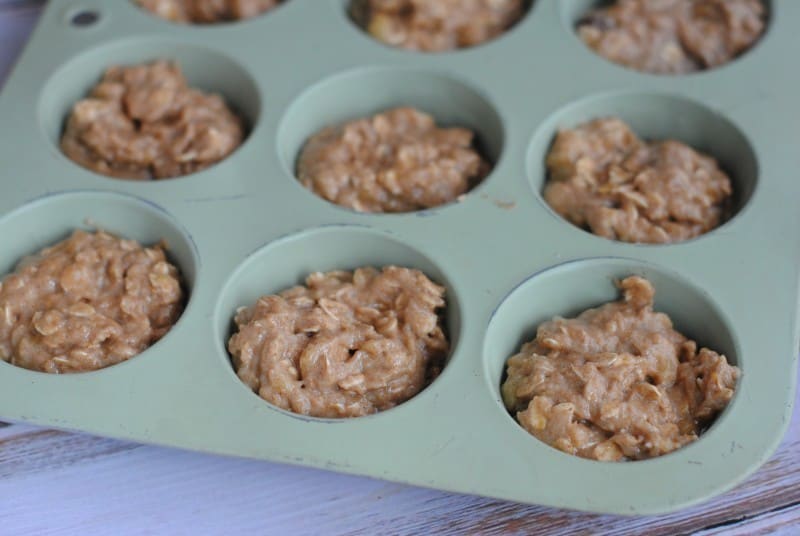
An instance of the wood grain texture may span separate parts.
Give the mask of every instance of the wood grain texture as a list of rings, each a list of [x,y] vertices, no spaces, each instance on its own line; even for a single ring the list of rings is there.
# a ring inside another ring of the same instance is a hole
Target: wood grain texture
[[[311,469],[178,451],[31,427],[18,424],[0,427],[0,535],[51,534],[281,534],[528,534],[567,535],[578,534],[659,535],[696,533],[700,535],[800,534],[800,418],[796,412],[780,450],[763,468],[736,489],[701,506],[666,516],[630,518],[584,514],[441,492]],[[43,1],[0,0],[0,86],[30,31]]]
[[[707,534],[794,533],[800,525],[800,469],[796,462],[800,439],[789,436],[778,453],[762,469],[735,490],[702,506],[667,516],[631,518],[585,514],[446,493],[309,469],[150,447],[76,434],[43,430],[23,425],[13,425],[0,432],[0,517],[20,529],[16,534],[38,534],[55,527],[69,534],[72,526],[83,534],[104,534],[111,523],[123,533],[147,532],[169,534],[244,532],[277,534],[300,533],[339,534],[586,534],[653,535],[686,534],[698,531]],[[49,506],[47,519],[29,502],[33,499]]]

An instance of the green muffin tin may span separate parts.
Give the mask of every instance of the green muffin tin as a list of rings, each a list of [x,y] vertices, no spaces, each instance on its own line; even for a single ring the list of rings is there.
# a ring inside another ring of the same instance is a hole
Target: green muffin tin
[[[75,227],[97,226],[150,244],[164,237],[186,280],[191,300],[177,325],[160,342],[130,361],[96,372],[59,376],[28,371],[0,361],[0,418],[143,442],[309,466],[447,490],[572,509],[623,514],[653,514],[679,509],[729,489],[761,465],[778,445],[791,415],[797,366],[800,199],[800,76],[798,69],[800,1],[772,0],[768,32],[752,50],[723,68],[687,76],[654,76],[619,67],[590,52],[574,34],[573,24],[593,2],[537,0],[525,18],[507,34],[483,46],[449,53],[423,54],[389,48],[372,40],[348,19],[345,0],[290,0],[270,13],[250,21],[206,27],[179,26],[154,18],[127,1],[52,0],[0,98],[2,179],[0,269],[5,274],[23,256],[67,236]],[[539,441],[518,426],[501,404],[500,385],[505,360],[533,335],[538,323],[555,315],[570,315],[618,297],[613,281],[630,274],[642,274],[656,284],[656,308],[669,314],[679,330],[727,356],[744,371],[734,400],[697,442],[661,458],[631,463],[602,463],[565,455]],[[271,406],[238,381],[225,348],[235,308],[300,282],[311,271],[352,268],[367,264],[416,266],[448,289],[447,321],[453,349],[443,374],[418,396],[394,409],[368,417],[339,421],[299,417]],[[609,114],[622,117],[645,139],[677,138],[715,156],[732,176],[737,192],[736,215],[716,231],[686,243],[659,246],[618,243],[590,235],[559,218],[542,200],[545,154],[558,128]],[[252,126],[247,142],[227,160],[198,174],[171,180],[145,183],[104,178],[72,163],[59,152],[58,140],[70,107],[95,84],[106,66],[156,59],[177,59],[193,86],[222,93]],[[327,203],[303,188],[293,177],[294,161],[305,139],[321,127],[398,105],[414,105],[433,114],[442,124],[472,127],[495,165],[492,174],[459,203],[402,216],[358,214]],[[92,25],[78,25],[87,10],[100,16]]]

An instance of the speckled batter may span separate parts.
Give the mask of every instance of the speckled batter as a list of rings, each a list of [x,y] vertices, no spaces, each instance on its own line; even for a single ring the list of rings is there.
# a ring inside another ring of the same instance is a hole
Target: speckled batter
[[[20,367],[50,373],[82,372],[99,369],[127,360],[141,352],[165,335],[181,315],[185,298],[177,268],[166,260],[162,244],[145,248],[135,241],[122,239],[101,231],[90,233],[78,230],[67,239],[23,260],[15,272],[3,277],[0,287],[0,358]]]
[[[716,67],[729,62],[753,46],[765,30],[766,8],[761,0],[618,0],[610,5],[590,12],[578,25],[578,34],[585,43],[599,54],[616,63],[642,71],[660,74],[687,73]]]
[[[240,308],[235,316],[237,331],[230,339],[228,345],[238,377],[263,398],[276,406],[304,415],[333,418],[362,416],[391,408],[413,397],[437,376],[442,369],[449,347],[443,328],[440,313],[445,309],[444,288],[434,284],[419,270],[391,266],[378,270],[371,268],[310,274],[304,286],[298,286],[275,295],[261,297],[254,305]]]
[[[428,52],[443,51],[474,46],[495,38],[516,23],[524,14],[526,2],[521,0],[356,0],[351,3],[352,17],[378,40],[392,46],[408,49]]]
[[[247,19],[257,16],[279,5],[281,0],[134,0],[141,6],[161,18],[175,22],[197,24],[209,24]]]
[[[663,455],[694,441],[732,398],[740,372],[737,367],[729,365],[725,357],[707,348],[697,349],[697,344],[674,330],[669,316],[653,311],[654,288],[647,280],[632,275],[618,284],[625,295],[623,300],[585,311],[573,319],[556,318],[539,326],[535,339],[523,345],[520,352],[507,361],[507,378],[501,389],[506,406],[526,430],[542,441],[569,454],[602,461],[639,460]]]
[[[92,89],[89,96],[74,105],[61,141],[61,148],[65,155],[82,166],[109,177],[143,180],[172,178],[202,170],[227,157],[242,143],[245,134],[242,120],[231,111],[221,97],[190,88],[179,67],[174,62],[161,61],[126,67],[116,66],[108,69],[100,83]]]
[[[389,110],[370,117],[323,129],[307,141],[299,156],[297,170],[298,178],[303,185],[326,200],[360,212],[406,212],[430,208],[453,202],[477,184],[488,174],[490,167],[475,147],[474,132],[464,128],[439,128],[431,116],[413,108],[404,107]]]
[[[653,142],[642,141],[621,119],[603,118],[560,131],[547,157],[548,180],[544,190],[545,201],[559,214],[574,224],[606,238],[628,242],[655,243],[678,242],[699,236],[719,226],[729,214],[733,191],[730,179],[713,158],[701,154],[684,144],[673,140]]]

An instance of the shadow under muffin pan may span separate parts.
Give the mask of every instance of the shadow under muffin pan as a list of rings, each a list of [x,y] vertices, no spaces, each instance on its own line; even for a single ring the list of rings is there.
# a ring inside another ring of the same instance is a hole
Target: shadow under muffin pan
[[[292,0],[272,13],[245,23],[199,28],[165,24],[128,3],[66,0],[49,4],[20,62],[0,95],[2,179],[0,264],[7,273],[21,256],[63,238],[88,219],[113,232],[148,243],[167,238],[168,253],[184,273],[191,299],[179,322],[161,341],[126,363],[82,375],[47,375],[0,363],[0,418],[130,440],[322,468],[440,489],[557,507],[621,514],[652,514],[676,510],[723,492],[757,469],[775,450],[790,420],[797,373],[800,200],[796,138],[800,115],[796,102],[800,79],[789,51],[800,48],[800,2],[774,0],[770,29],[753,51],[726,66],[695,77],[655,77],[622,70],[585,50],[563,26],[560,2],[541,0],[506,37],[460,52],[426,55],[394,50],[368,39],[344,16],[341,0]],[[679,330],[725,355],[743,371],[734,399],[709,430],[694,443],[660,458],[630,463],[603,463],[572,457],[547,446],[523,430],[500,404],[502,365],[547,317],[574,314],[618,297],[612,281],[631,274],[646,275],[656,286],[656,308],[670,314]],[[451,354],[442,375],[413,399],[384,413],[348,420],[310,419],[279,410],[259,398],[237,379],[225,349],[235,308],[299,282],[311,271],[354,268],[365,263],[416,267],[447,288]],[[556,216],[541,200],[545,153],[557,128],[612,114],[623,116],[645,139],[672,135],[718,157],[738,188],[738,212],[727,224],[693,241],[663,246],[645,246],[598,239]],[[157,56],[182,60],[190,82],[202,89],[220,91],[253,122],[248,142],[221,164],[185,178],[147,183],[106,179],[69,162],[55,144],[67,110],[111,63],[145,61]],[[495,161],[492,174],[461,202],[428,211],[398,215],[357,214],[322,201],[299,185],[291,169],[304,137],[322,125],[403,104],[418,104],[443,122],[457,121],[477,130]],[[85,28],[71,26],[68,15],[89,7],[99,13],[99,23]]]

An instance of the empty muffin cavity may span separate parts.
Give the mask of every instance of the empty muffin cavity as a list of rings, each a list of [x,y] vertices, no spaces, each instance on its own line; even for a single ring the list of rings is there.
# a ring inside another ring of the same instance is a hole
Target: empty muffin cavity
[[[476,46],[498,37],[515,25],[525,14],[531,5],[531,0],[441,0],[434,2],[419,0],[352,0],[349,4],[349,12],[353,21],[376,40],[390,46],[422,52],[440,52]]]

